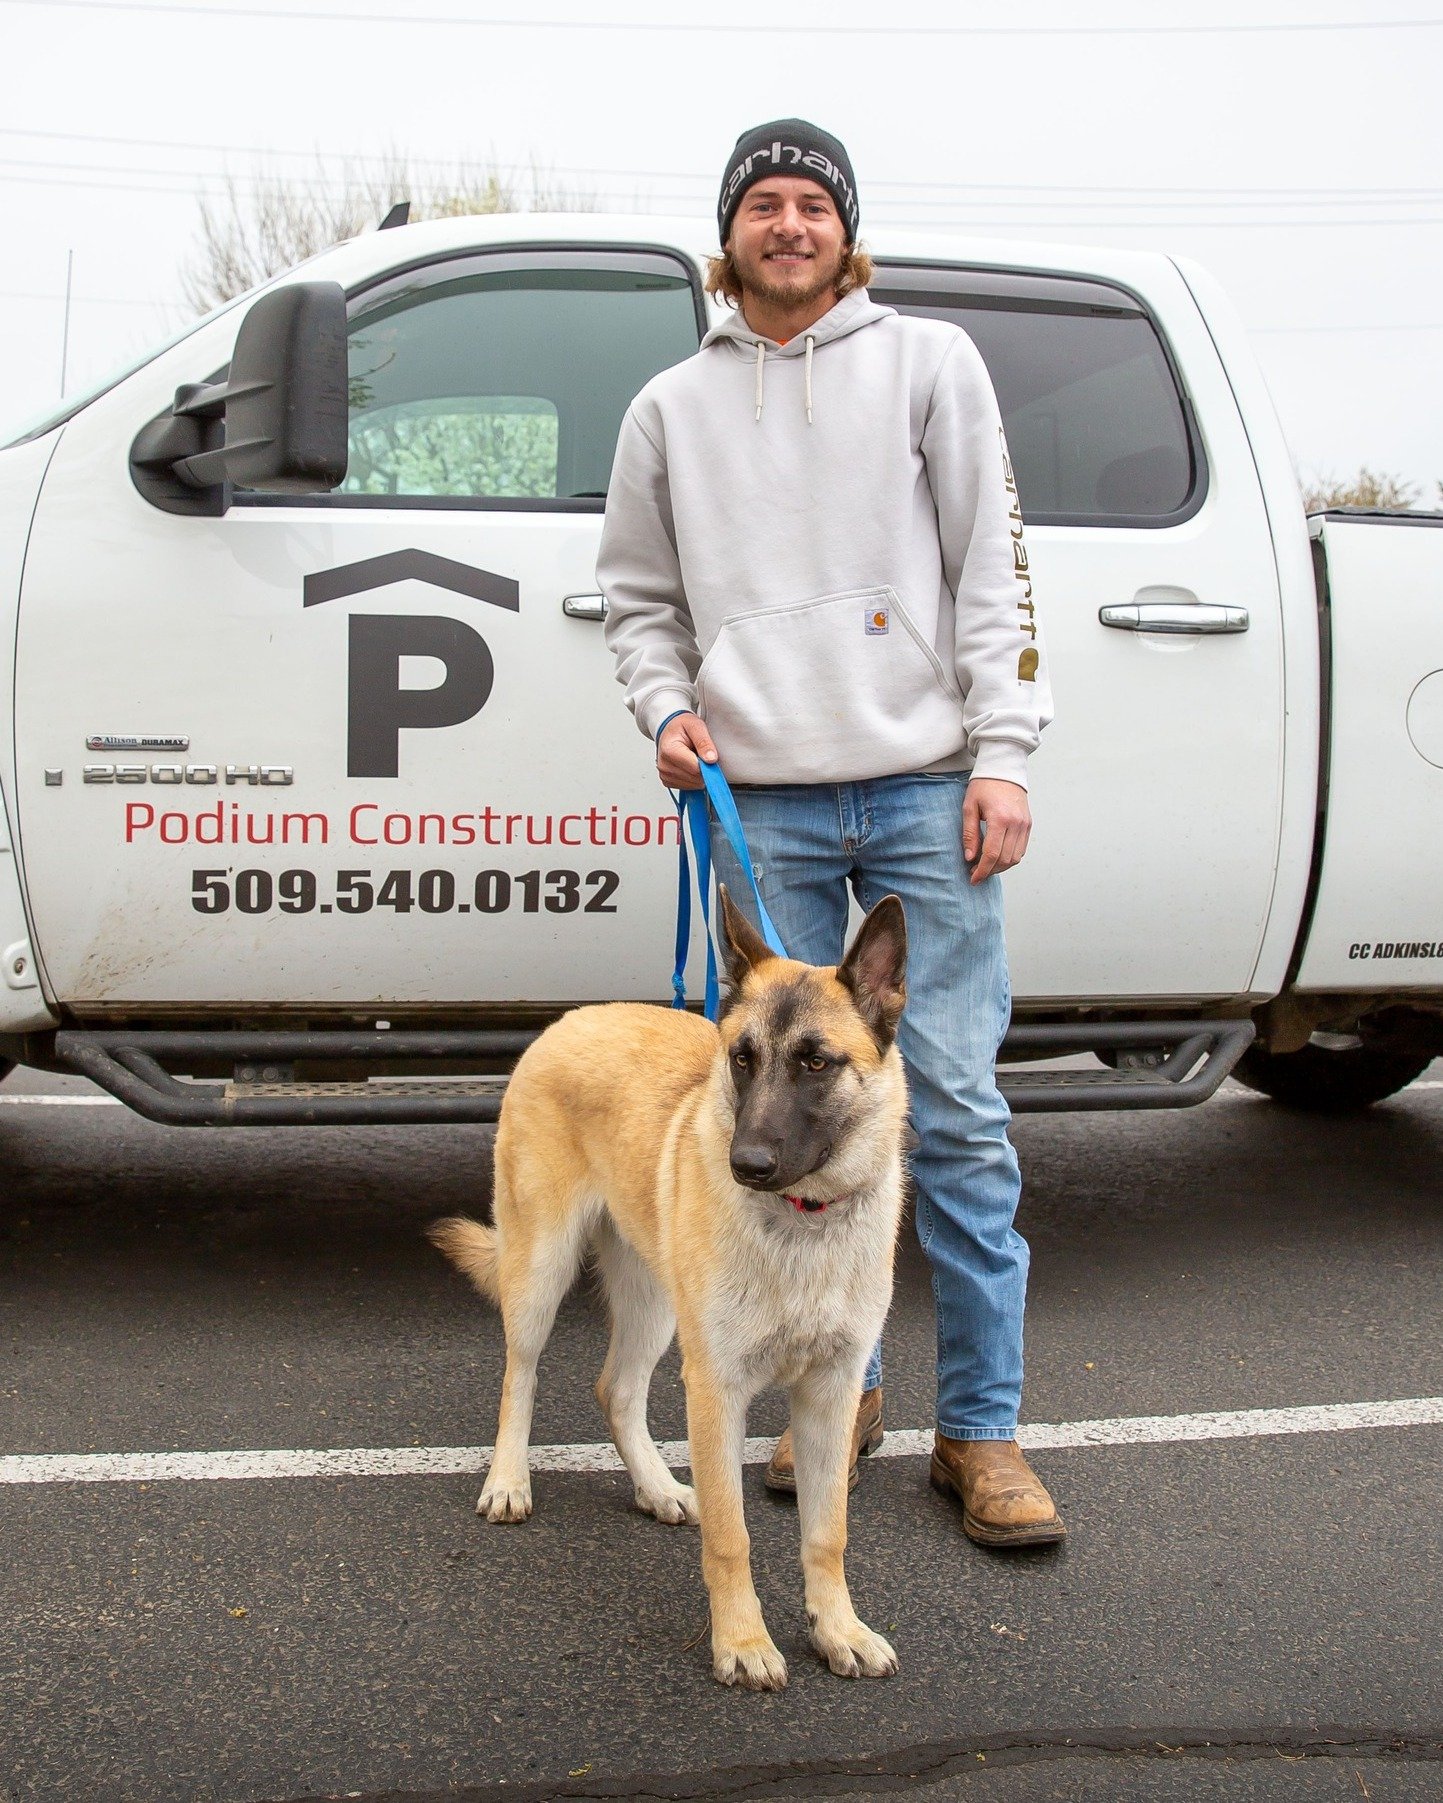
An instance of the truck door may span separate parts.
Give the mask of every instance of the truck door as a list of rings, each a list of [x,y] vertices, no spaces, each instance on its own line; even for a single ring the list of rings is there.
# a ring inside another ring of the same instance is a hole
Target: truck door
[[[81,1014],[150,1008],[233,1010],[239,1003],[350,1010],[664,995],[673,934],[675,813],[616,690],[596,611],[594,568],[605,489],[621,413],[650,375],[696,350],[705,313],[694,266],[669,252],[602,248],[470,250],[390,271],[350,294],[349,475],[333,496],[241,494],[220,518],[181,517],[146,502],[129,479],[128,446],[147,416],[124,418],[124,386],[68,426],[39,504],[22,593],[16,690],[21,830],[39,947],[56,994]]]
[[[1121,284],[1020,270],[886,262],[871,289],[878,301],[964,326],[983,353],[999,396],[1026,527],[1022,576],[1046,633],[1058,714],[1031,763],[1035,831],[1025,864],[1006,879],[1014,989],[1025,1000],[1213,998],[1247,992],[1270,907],[1280,821],[1284,708],[1280,603],[1270,530],[1241,418],[1205,326],[1179,277],[1154,278],[1154,308]]]

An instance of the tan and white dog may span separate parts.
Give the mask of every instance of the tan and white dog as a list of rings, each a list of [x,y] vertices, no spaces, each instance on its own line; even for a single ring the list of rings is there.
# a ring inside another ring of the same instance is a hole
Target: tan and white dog
[[[843,1570],[852,1428],[866,1359],[887,1314],[900,1209],[906,1087],[894,1033],[905,999],[906,934],[901,902],[889,896],[872,909],[839,967],[822,969],[775,956],[722,892],[722,919],[732,988],[717,1027],[691,1014],[637,1003],[582,1007],[552,1025],[518,1061],[501,1112],[495,1147],[494,1228],[459,1217],[435,1223],[431,1239],[503,1312],[507,1357],[494,1457],[476,1508],[492,1522],[524,1521],[533,1509],[528,1453],[537,1364],[561,1301],[590,1252],[606,1288],[613,1333],[596,1391],[640,1508],[664,1522],[701,1522],[703,1573],[710,1600],[714,1675],[722,1682],[772,1690],[786,1684],[787,1664],[768,1633],[752,1581],[742,1498],[742,1459],[747,1403],[769,1384],[790,1392],[807,1613],[814,1646],[837,1675],[882,1677],[896,1671],[896,1653],[854,1613]],[[681,1342],[694,1489],[679,1482],[661,1460],[646,1423],[649,1379],[675,1331]]]

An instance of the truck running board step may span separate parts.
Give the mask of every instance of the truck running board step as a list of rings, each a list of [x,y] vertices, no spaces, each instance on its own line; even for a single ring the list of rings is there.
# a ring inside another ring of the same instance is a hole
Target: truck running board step
[[[1158,1109],[1195,1106],[1213,1095],[1256,1036],[1252,1021],[1194,1021],[1124,1022],[1014,1026],[1007,1034],[1002,1050],[1040,1059],[1091,1053],[1116,1055],[1118,1068],[1044,1070],[1008,1065],[999,1067],[999,1086],[1014,1113]]]
[[[60,1031],[55,1038],[58,1057],[146,1117],[169,1125],[218,1126],[493,1123],[497,1120],[510,1066],[538,1035],[529,1031],[134,1031],[120,1028]],[[289,1069],[297,1061],[348,1067],[369,1062],[449,1068],[490,1064],[499,1067],[496,1076],[381,1077],[342,1081],[295,1081]],[[166,1064],[188,1069],[231,1066],[235,1074],[227,1082],[176,1077]]]
[[[349,1081],[235,1080],[225,1084],[222,1092],[227,1101],[245,1101],[264,1097],[329,1098],[362,1096],[377,1099],[416,1097],[442,1100],[459,1097],[485,1097],[499,1100],[504,1094],[509,1079],[505,1076],[473,1078],[378,1078]]]
[[[497,1121],[510,1067],[537,1035],[527,1031],[144,1031],[119,1029],[64,1030],[55,1037],[59,1058],[146,1117],[170,1125],[219,1126],[489,1123]],[[1188,1107],[1213,1095],[1255,1035],[1252,1023],[1194,1021],[1018,1025],[1008,1033],[1003,1050],[1039,1060],[1092,1052],[1116,1054],[1122,1068],[1043,1071],[1003,1064],[999,1084],[1014,1113]],[[391,1076],[333,1081],[296,1080],[292,1068],[297,1062],[350,1069],[370,1063],[453,1070],[490,1064],[493,1075]],[[232,1070],[228,1081],[176,1076],[169,1067]]]

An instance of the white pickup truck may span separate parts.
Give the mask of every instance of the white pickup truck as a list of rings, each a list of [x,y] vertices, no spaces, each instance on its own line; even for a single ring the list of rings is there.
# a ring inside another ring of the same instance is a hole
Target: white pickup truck
[[[701,283],[707,223],[582,215],[450,219],[364,234],[230,306],[0,450],[0,744],[0,1057],[85,1074],[154,1119],[182,1124],[494,1119],[509,1062],[547,1019],[588,999],[668,999],[676,892],[676,814],[614,683],[593,571],[613,445],[626,404],[654,372],[694,351],[710,317]],[[1048,633],[1059,715],[1033,762],[1034,848],[1007,885],[1015,1002],[1003,1084],[1017,1109],[1180,1106],[1210,1095],[1230,1069],[1277,1097],[1315,1106],[1357,1105],[1396,1091],[1443,1048],[1443,518],[1304,515],[1282,434],[1236,316],[1203,272],[1158,255],[876,232],[877,300],[965,326],[990,365],[1019,481],[1035,596]],[[1035,1069],[1075,1052],[1096,1052],[1095,1068]]]

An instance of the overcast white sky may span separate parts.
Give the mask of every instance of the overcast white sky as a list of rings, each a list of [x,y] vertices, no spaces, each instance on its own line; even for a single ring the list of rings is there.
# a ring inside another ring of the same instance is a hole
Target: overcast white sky
[[[1165,9],[1141,0],[1041,0],[1007,10],[963,0],[795,0],[785,10],[746,0],[712,13],[645,0],[529,0],[537,16],[523,24],[519,0],[418,0],[408,16],[398,0],[169,0],[0,0],[0,431],[59,396],[67,251],[75,253],[66,387],[74,392],[182,324],[177,271],[195,248],[198,191],[230,173],[314,174],[317,151],[334,181],[395,145],[422,162],[485,158],[524,169],[533,159],[611,209],[711,213],[725,156],[740,129],[778,115],[809,116],[844,139],[857,171],[863,226],[881,221],[1172,251],[1209,265],[1242,309],[1303,474],[1371,466],[1414,479],[1434,505],[1443,471],[1438,374],[1443,358],[1443,118],[1435,97],[1443,50],[1443,0],[1375,0],[1374,20],[1359,0],[1180,0]]]

